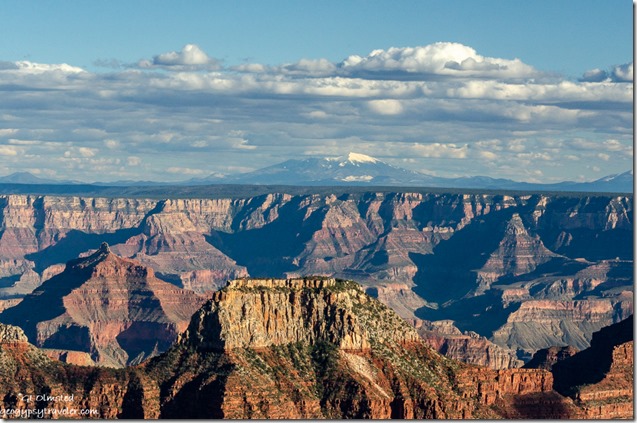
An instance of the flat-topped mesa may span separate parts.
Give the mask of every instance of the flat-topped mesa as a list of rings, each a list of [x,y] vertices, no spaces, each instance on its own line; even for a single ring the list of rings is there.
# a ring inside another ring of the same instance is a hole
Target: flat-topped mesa
[[[244,278],[228,281],[226,286],[230,289],[255,288],[275,288],[300,289],[321,289],[333,287],[337,287],[337,284],[345,284],[345,281],[338,281],[334,278],[314,277],[307,277],[305,278],[273,279],[263,278]],[[348,287],[359,287],[358,285],[352,284],[348,284]]]
[[[364,293],[361,287],[354,282],[329,278],[310,277],[290,279],[241,279],[230,281],[225,288],[214,293],[211,299],[193,316],[188,329],[181,337],[181,343],[205,350],[227,351],[236,348],[264,348],[301,342],[313,345],[320,342],[328,342],[343,350],[369,350],[373,341],[403,344],[419,341],[419,337],[415,330],[394,313]],[[396,324],[405,330],[396,331]]]

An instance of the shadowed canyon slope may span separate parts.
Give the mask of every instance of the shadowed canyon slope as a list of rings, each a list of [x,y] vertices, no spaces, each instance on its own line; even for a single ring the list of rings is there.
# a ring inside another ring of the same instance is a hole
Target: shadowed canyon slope
[[[23,392],[74,395],[73,400],[65,403],[69,409],[96,408],[102,417],[147,418],[345,418],[453,418],[554,418],[581,417],[584,411],[577,402],[552,390],[553,376],[548,370],[528,369],[493,370],[463,364],[446,358],[427,346],[412,327],[388,308],[369,296],[356,283],[326,278],[302,279],[243,279],[230,282],[194,314],[186,330],[168,351],[138,366],[119,370],[78,367],[52,361],[26,342],[26,337],[19,328],[0,325],[0,372],[7,377],[0,378],[0,385],[7,394],[1,408],[19,410],[32,406],[19,401]],[[57,408],[59,402],[42,402],[39,409]]]
[[[593,332],[632,314],[633,196],[446,194],[361,192],[337,195],[323,194],[292,195],[279,193],[243,198],[150,200],[14,195],[0,196],[0,299],[15,301],[63,269],[63,263],[99,247],[101,242],[109,242],[114,253],[137,260],[156,270],[157,276],[179,287],[201,293],[217,290],[229,279],[248,275],[286,277],[315,274],[350,278],[361,282],[410,321],[452,320],[462,333],[474,332],[527,358],[538,349],[570,344],[580,349],[588,347]],[[447,349],[471,351],[477,344],[460,347],[456,344]]]
[[[193,292],[178,288],[155,277],[153,270],[135,261],[121,258],[111,253],[107,245],[103,244],[93,255],[69,262],[64,271],[48,280],[20,303],[0,314],[0,321],[23,328],[30,342],[40,347],[62,350],[57,354],[50,350],[49,355],[63,357],[67,361],[80,362],[70,357],[83,352],[90,356],[83,359],[107,366],[120,366],[137,362],[167,349],[185,328],[192,314],[205,300]]]

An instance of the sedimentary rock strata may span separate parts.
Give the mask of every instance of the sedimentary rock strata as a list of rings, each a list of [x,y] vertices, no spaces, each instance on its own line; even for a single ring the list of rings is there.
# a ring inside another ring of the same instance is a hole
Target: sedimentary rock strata
[[[71,196],[0,195],[0,299],[20,298],[60,271],[64,262],[96,250],[102,241],[108,242],[116,254],[134,259],[154,269],[160,279],[201,294],[217,290],[226,280],[249,276],[285,277],[315,275],[351,278],[378,290],[379,297],[406,318],[418,317],[430,321],[452,319],[463,331],[473,331],[505,348],[513,348],[528,358],[537,349],[549,347],[560,336],[567,343],[585,349],[594,331],[632,314],[632,196],[448,194],[426,194],[415,192],[373,192],[349,194],[312,194],[292,195],[280,192],[253,197],[204,199],[174,199],[98,198]],[[600,320],[590,326],[568,310],[555,314],[561,303],[568,301],[595,308],[603,301],[614,310],[599,315]],[[527,302],[540,300],[553,303],[530,314]],[[550,320],[548,331],[533,337],[533,331]],[[521,315],[534,329],[518,324]]]
[[[186,326],[193,312],[205,301],[193,292],[178,288],[155,277],[153,270],[136,261],[115,256],[104,243],[93,255],[69,262],[65,270],[52,278],[23,299],[19,304],[0,313],[0,321],[22,327],[33,344],[48,348],[79,351],[89,354],[94,361],[102,365],[120,366],[137,361],[167,349]]]

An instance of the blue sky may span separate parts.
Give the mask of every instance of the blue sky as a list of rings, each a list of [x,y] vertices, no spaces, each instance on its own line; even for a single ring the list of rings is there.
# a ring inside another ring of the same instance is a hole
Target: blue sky
[[[215,173],[225,174],[263,167],[291,157],[344,154],[350,151],[366,152],[393,164],[442,176],[482,175],[532,181],[589,180],[632,167],[632,2],[627,0],[375,1],[21,1],[0,0],[0,175],[27,169],[45,176],[89,180],[141,179],[178,180]]]

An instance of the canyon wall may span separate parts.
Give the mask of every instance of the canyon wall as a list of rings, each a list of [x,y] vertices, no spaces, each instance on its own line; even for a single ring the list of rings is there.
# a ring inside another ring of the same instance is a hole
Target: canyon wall
[[[325,194],[291,195],[282,192],[244,198],[186,199],[95,198],[24,195],[0,195],[0,301],[18,300],[61,271],[67,261],[96,250],[102,242],[108,242],[115,254],[134,259],[155,270],[158,278],[203,295],[223,287],[227,280],[250,276],[262,277],[329,276],[355,280],[376,291],[379,298],[409,320],[453,320],[461,332],[474,332],[528,359],[535,350],[551,346],[572,344],[581,349],[589,344],[592,332],[632,314],[632,224],[633,201],[631,196],[450,194],[394,193],[373,192],[337,195]],[[591,322],[575,311],[601,308]]]
[[[619,327],[607,328],[594,336],[591,349],[596,359],[591,362],[587,356],[588,371],[603,382],[559,394],[552,387],[571,389],[573,380],[564,380],[564,373],[539,369],[494,370],[465,364],[444,357],[425,344],[413,327],[377,300],[366,295],[361,287],[351,282],[329,278],[275,279],[243,279],[230,281],[194,314],[186,330],[168,351],[130,369],[112,369],[75,366],[54,361],[27,342],[27,337],[21,329],[0,324],[0,389],[6,393],[0,407],[1,413],[34,411],[45,413],[93,410],[95,418],[416,418],[481,418],[540,418],[545,419],[630,417],[632,413],[632,384],[618,385],[618,380],[631,381],[625,373],[632,367],[632,327],[623,322]],[[30,398],[46,395],[49,400],[30,403]],[[629,399],[619,404],[615,398]],[[577,354],[571,358],[577,366]]]

